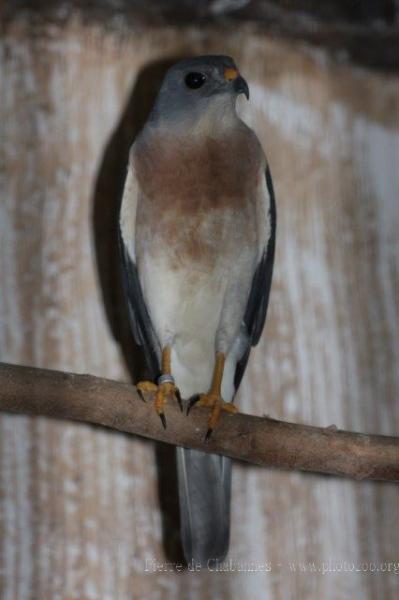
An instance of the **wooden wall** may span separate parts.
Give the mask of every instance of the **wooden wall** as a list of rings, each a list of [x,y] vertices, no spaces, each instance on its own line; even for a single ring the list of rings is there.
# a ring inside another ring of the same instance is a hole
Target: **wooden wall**
[[[23,16],[10,22],[1,40],[0,105],[1,200],[0,208],[0,360],[119,378],[129,378],[125,358],[135,359],[120,306],[115,262],[114,217],[129,145],[145,117],[167,60],[198,53],[227,53],[234,56],[251,89],[251,103],[239,107],[261,139],[270,161],[278,202],[277,260],[268,322],[258,348],[254,352],[237,401],[244,411],[304,423],[395,435],[399,432],[399,285],[398,268],[399,192],[398,77],[331,61],[323,51],[257,33],[248,25],[232,29],[130,26],[115,19],[104,26],[71,18],[61,24],[30,21]],[[399,489],[392,484],[341,480],[329,477],[274,471],[237,464],[234,471],[230,562],[225,573],[151,571],[155,560],[166,570],[162,531],[167,531],[166,545],[172,555],[176,545],[172,525],[160,510],[153,444],[94,427],[5,415],[0,418],[0,599],[5,600],[172,598],[271,598],[319,600],[396,599],[399,585]],[[163,453],[166,488],[173,474],[169,453]]]

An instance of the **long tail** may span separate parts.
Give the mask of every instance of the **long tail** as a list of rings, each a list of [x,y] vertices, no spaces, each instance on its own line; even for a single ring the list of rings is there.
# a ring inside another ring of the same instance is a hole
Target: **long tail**
[[[209,560],[223,560],[227,554],[229,543],[230,520],[231,474],[232,461],[226,457],[178,447],[176,448],[182,543],[185,557],[188,563],[193,560],[206,566]]]

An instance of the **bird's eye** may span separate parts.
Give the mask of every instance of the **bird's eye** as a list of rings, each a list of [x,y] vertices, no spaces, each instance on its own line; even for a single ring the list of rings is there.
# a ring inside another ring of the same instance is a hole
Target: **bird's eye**
[[[203,73],[197,72],[190,72],[185,78],[185,82],[187,87],[191,89],[197,89],[201,87],[205,82],[206,81],[206,77]]]

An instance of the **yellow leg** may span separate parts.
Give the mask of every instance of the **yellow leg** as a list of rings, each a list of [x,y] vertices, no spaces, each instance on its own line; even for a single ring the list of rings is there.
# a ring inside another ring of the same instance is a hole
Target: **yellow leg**
[[[200,396],[198,403],[198,405],[207,406],[212,408],[211,414],[208,423],[208,429],[206,435],[206,439],[209,439],[210,435],[217,424],[222,410],[223,410],[231,414],[235,413],[237,410],[233,403],[227,403],[223,401],[221,394],[221,385],[223,376],[225,361],[225,355],[222,353],[217,353],[211,386],[209,392]]]
[[[165,402],[167,397],[175,395],[180,405],[181,405],[181,400],[179,391],[174,382],[173,376],[171,374],[171,350],[170,346],[166,346],[162,352],[162,360],[161,375],[158,380],[158,385],[150,381],[144,381],[140,382],[136,385],[139,394],[143,397],[143,392],[155,393],[155,408],[161,420],[164,427],[166,428],[166,418],[164,412]]]

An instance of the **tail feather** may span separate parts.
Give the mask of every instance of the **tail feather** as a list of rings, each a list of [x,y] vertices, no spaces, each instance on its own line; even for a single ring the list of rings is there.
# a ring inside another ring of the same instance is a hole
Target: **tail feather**
[[[229,543],[230,520],[231,474],[232,461],[226,457],[178,447],[176,447],[182,545],[187,562],[195,561],[205,565],[210,560],[223,560],[227,554]]]

